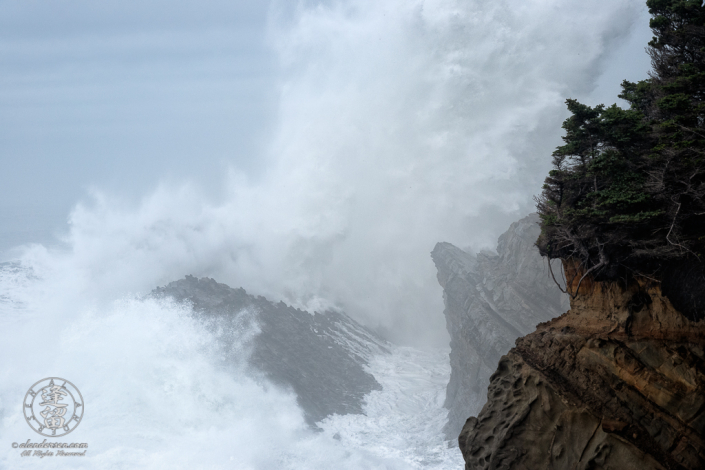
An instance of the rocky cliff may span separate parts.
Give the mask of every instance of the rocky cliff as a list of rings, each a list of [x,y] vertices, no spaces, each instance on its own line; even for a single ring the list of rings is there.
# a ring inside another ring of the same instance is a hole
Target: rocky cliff
[[[675,310],[656,283],[634,281],[629,284],[584,282],[567,313],[538,327],[536,331],[517,341],[515,348],[502,358],[487,391],[488,401],[477,417],[469,418],[458,440],[468,469],[705,469],[705,321],[693,322]]]
[[[438,271],[438,280],[444,290],[445,316],[451,339],[451,377],[447,388],[445,404],[449,411],[445,431],[448,439],[455,440],[467,418],[478,413],[485,402],[489,379],[501,357],[509,351],[517,338],[534,330],[537,324],[561,314],[569,308],[568,295],[562,294],[549,275],[546,262],[539,254],[534,244],[539,234],[538,216],[533,214],[512,224],[508,231],[499,238],[496,254],[486,251],[475,254],[466,252],[448,243],[438,243],[431,254]]]
[[[194,314],[208,325],[220,341],[226,343],[235,341],[229,331],[255,331],[250,340],[249,365],[275,383],[293,390],[309,424],[315,428],[315,423],[332,414],[362,413],[363,397],[373,390],[381,390],[381,386],[365,368],[371,355],[388,352],[386,342],[344,314],[332,311],[311,314],[280,303],[269,302],[266,298],[249,295],[244,289],[234,289],[208,278],[197,279],[191,275],[186,278],[155,289],[151,295],[157,297],[171,297],[179,302],[189,302],[193,307]],[[240,354],[243,348],[226,346],[225,350]],[[243,341],[243,334],[235,335],[237,341]],[[238,356],[232,360],[242,360]]]

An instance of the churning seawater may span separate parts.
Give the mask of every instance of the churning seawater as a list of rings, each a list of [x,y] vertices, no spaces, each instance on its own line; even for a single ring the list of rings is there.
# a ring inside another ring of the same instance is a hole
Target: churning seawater
[[[366,415],[331,416],[321,423],[322,433],[309,431],[292,393],[247,375],[248,339],[258,332],[246,329],[226,333],[243,340],[232,343],[239,351],[227,351],[190,313],[188,308],[168,301],[145,300],[133,295],[106,301],[76,288],[77,280],[39,262],[25,261],[0,264],[0,428],[0,469],[47,468],[136,469],[140,468],[237,469],[459,469],[463,463],[458,449],[448,447],[441,434],[446,412],[442,405],[449,373],[448,350],[393,347],[393,354],[372,359],[370,369],[384,389],[367,396]],[[22,411],[23,398],[29,387],[43,377],[65,377],[79,388],[85,401],[85,415],[76,430],[60,438],[47,438],[49,442],[88,443],[86,457],[47,456],[21,456],[22,449],[12,448],[12,443],[41,442],[45,439],[27,426]],[[242,358],[239,364],[224,356]]]
[[[393,354],[372,359],[370,369],[384,389],[367,396],[366,415],[332,416],[320,423],[321,433],[308,430],[294,395],[246,373],[247,340],[258,332],[244,328],[224,333],[240,340],[226,342],[239,350],[229,352],[184,306],[143,298],[151,289],[190,274],[204,276],[312,311],[339,305],[356,320],[380,327],[401,344],[447,345],[441,291],[429,253],[439,240],[477,248],[490,246],[511,221],[526,212],[549,167],[551,150],[559,143],[565,96],[580,97],[591,91],[611,47],[623,37],[640,8],[632,0],[471,0],[351,0],[330,2],[275,2],[283,11],[271,24],[271,39],[283,72],[274,136],[262,158],[262,175],[256,178],[232,168],[222,185],[222,199],[214,203],[191,185],[159,186],[135,207],[96,191],[91,203],[75,205],[63,245],[49,249],[39,245],[25,247],[0,269],[0,469],[45,468],[125,469],[459,469],[464,465],[458,448],[448,448],[441,433],[447,411],[441,405],[450,372],[447,349],[393,348]],[[30,386],[44,377],[63,377],[77,386],[86,401],[83,420],[74,431],[56,441],[90,444],[85,457],[24,457],[11,443],[44,440],[26,424],[21,403]],[[5,244],[39,238],[36,233],[5,240]],[[4,216],[5,233],[17,232]]]

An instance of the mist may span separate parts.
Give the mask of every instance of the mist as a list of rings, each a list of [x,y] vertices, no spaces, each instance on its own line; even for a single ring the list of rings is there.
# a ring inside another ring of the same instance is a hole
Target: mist
[[[85,458],[56,458],[57,468],[125,468],[446,469],[462,467],[462,455],[446,441],[444,402],[451,372],[443,299],[429,252],[443,240],[468,250],[495,249],[497,238],[513,222],[534,210],[533,199],[550,167],[550,154],[561,141],[566,97],[593,103],[616,101],[619,80],[644,78],[649,64],[642,47],[650,34],[644,6],[630,0],[465,0],[362,0],[180,3],[94,2],[68,0],[50,5],[29,1],[3,4],[0,27],[0,322],[0,442],[24,442],[30,434],[20,401],[39,377],[69,377],[86,399],[86,417],[68,440],[91,443]],[[252,340],[259,334],[257,322],[217,332],[192,306],[149,296],[150,291],[187,275],[206,277],[311,312],[339,309],[392,342],[364,365],[380,386],[360,400],[364,414],[329,415],[309,428],[295,392],[254,370],[248,362]],[[0,467],[35,468],[35,460],[8,446]]]
[[[67,270],[75,274],[71,288],[98,302],[107,302],[128,292],[143,293],[187,274],[209,277],[313,312],[337,307],[401,345],[447,345],[441,292],[429,254],[438,240],[475,250],[495,247],[497,237],[511,222],[533,210],[533,198],[549,168],[551,151],[559,144],[566,97],[589,97],[612,58],[611,53],[627,41],[637,18],[643,22],[643,6],[630,1],[472,1],[354,1],[271,3],[263,40],[276,63],[273,73],[277,99],[268,123],[267,142],[250,150],[251,164],[193,153],[187,171],[159,178],[160,159],[144,167],[134,160],[119,168],[123,177],[107,185],[91,184],[71,210],[60,247],[24,246],[20,258],[53,271]],[[133,190],[132,177],[143,187],[152,180],[152,189]],[[158,175],[144,180],[144,171]]]

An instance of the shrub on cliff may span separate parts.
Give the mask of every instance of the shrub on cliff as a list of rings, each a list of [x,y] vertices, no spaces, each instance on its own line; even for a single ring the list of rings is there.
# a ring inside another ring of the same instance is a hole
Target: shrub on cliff
[[[694,316],[705,309],[705,278],[702,271],[705,258],[705,11],[702,0],[648,0],[647,5],[652,16],[650,25],[655,37],[647,44],[653,67],[647,79],[634,84],[624,80],[620,97],[629,103],[629,110],[614,105],[590,107],[569,99],[567,105],[572,115],[563,124],[565,145],[558,147],[553,154],[553,168],[547,177],[537,204],[543,230],[536,244],[544,256],[578,262],[582,267],[581,276],[589,275],[599,280],[614,280],[639,275],[663,282],[666,289],[676,273],[682,277],[685,266],[690,272],[687,282],[699,287],[701,300],[690,295],[681,311],[687,310]]]

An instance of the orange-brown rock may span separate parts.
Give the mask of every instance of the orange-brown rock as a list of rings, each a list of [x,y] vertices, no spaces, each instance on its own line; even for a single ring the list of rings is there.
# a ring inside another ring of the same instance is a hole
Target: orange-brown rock
[[[571,303],[571,310],[549,322],[540,324],[535,332],[517,340],[516,347],[501,359],[488,389],[488,401],[478,416],[468,419],[458,440],[468,469],[639,469],[705,469],[705,321],[692,322],[675,310],[656,284],[633,282],[628,286],[590,281]]]

